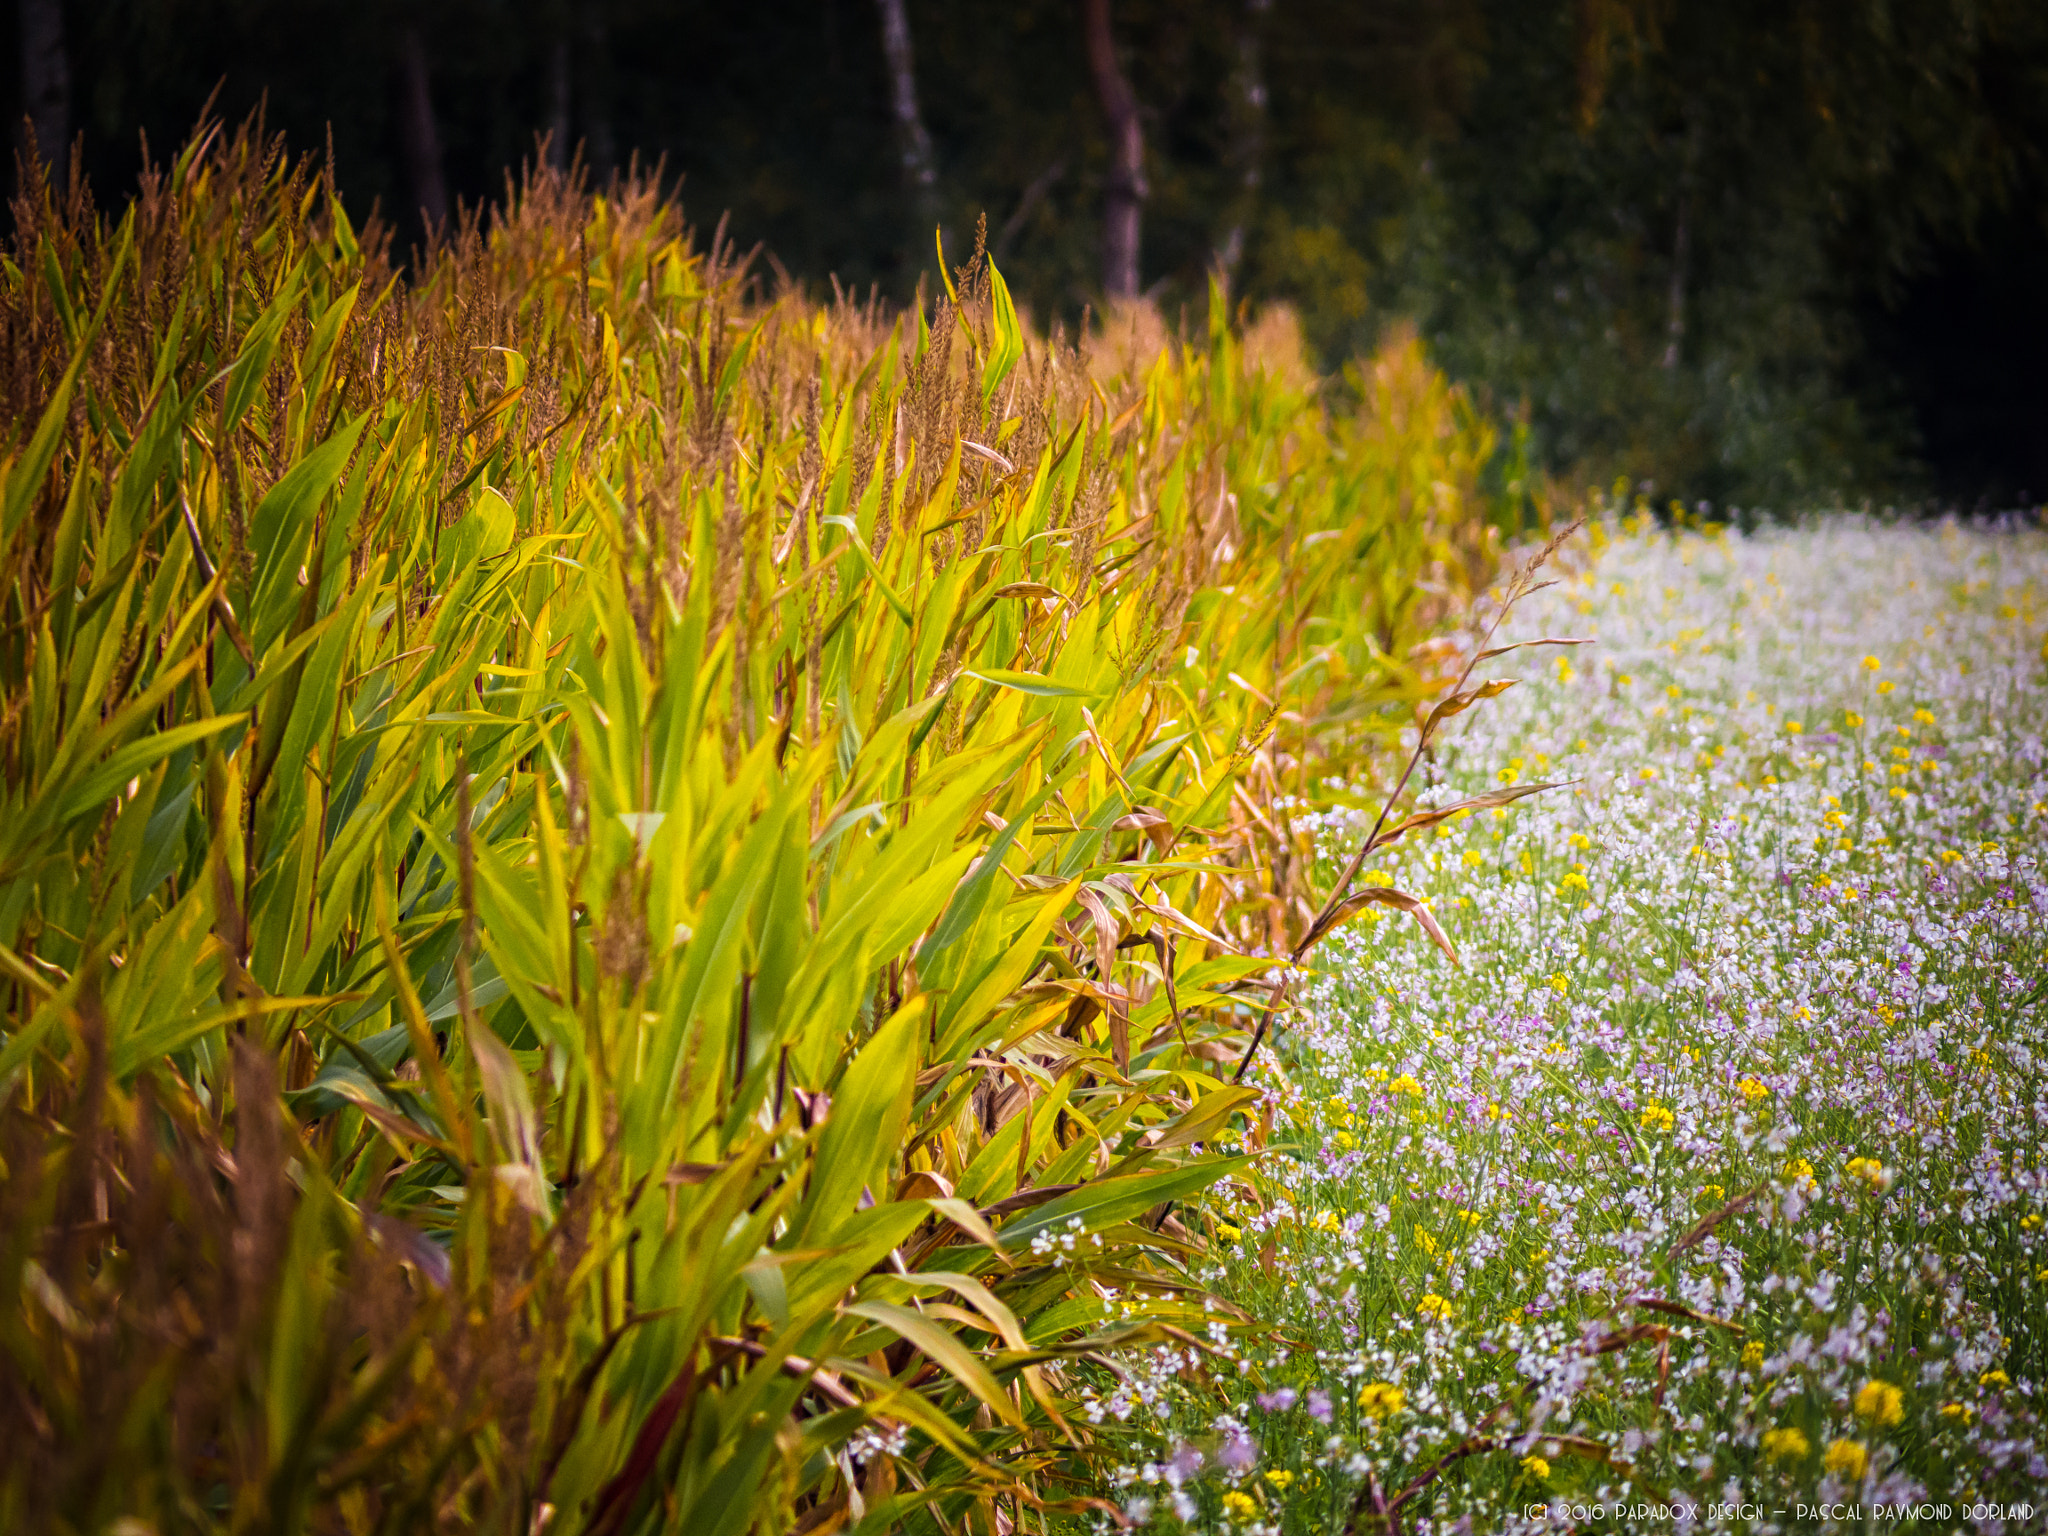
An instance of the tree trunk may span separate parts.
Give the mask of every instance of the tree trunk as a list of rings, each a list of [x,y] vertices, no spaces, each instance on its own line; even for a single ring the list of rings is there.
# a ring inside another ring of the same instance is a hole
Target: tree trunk
[[[1679,176],[1667,304],[1666,347],[1660,363],[1665,371],[1675,371],[1681,363],[1687,322],[1687,296],[1690,279],[1691,229],[1698,167],[1704,134],[1703,115],[1695,109],[1688,109],[1689,124]]]
[[[1111,165],[1105,188],[1103,232],[1103,287],[1111,298],[1135,298],[1139,293],[1141,209],[1150,189],[1145,181],[1142,128],[1135,95],[1117,60],[1108,0],[1083,0],[1083,21],[1088,60],[1111,144]]]
[[[1681,194],[1677,208],[1667,303],[1666,347],[1660,365],[1668,371],[1677,369],[1682,357],[1682,347],[1686,326],[1686,306],[1690,253],[1690,191]]]
[[[37,156],[49,167],[52,186],[61,189],[66,179],[70,132],[70,77],[64,40],[62,0],[18,0],[22,57],[23,109]]]
[[[416,27],[407,25],[400,36],[400,92],[399,113],[402,148],[416,206],[430,234],[447,224],[449,209],[437,123],[430,94],[428,62],[425,47]]]
[[[1245,0],[1236,39],[1237,64],[1233,74],[1232,122],[1227,160],[1238,181],[1229,224],[1216,252],[1216,266],[1226,287],[1232,282],[1243,257],[1248,225],[1255,214],[1263,172],[1268,97],[1262,69],[1261,32],[1273,0]]]
[[[917,226],[914,234],[918,243],[929,237],[938,224],[936,159],[932,141],[921,117],[916,89],[911,36],[905,0],[877,0],[881,24],[883,53],[889,76],[891,111],[895,120],[903,177]]]
[[[610,67],[608,30],[601,0],[578,0],[575,9],[580,19],[581,61],[580,77],[585,157],[594,178],[605,178],[615,169],[617,159],[611,120],[613,82]]]
[[[557,30],[549,46],[547,87],[548,113],[546,128],[546,163],[557,171],[566,170],[571,158],[571,46],[565,24]]]

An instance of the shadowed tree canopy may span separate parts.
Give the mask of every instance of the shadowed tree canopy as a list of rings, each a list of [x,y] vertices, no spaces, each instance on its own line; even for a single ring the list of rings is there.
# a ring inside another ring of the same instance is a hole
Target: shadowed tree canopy
[[[410,243],[427,217],[493,197],[542,133],[579,149],[598,178],[630,156],[663,164],[702,224],[730,212],[732,234],[799,282],[907,297],[931,263],[934,224],[958,247],[979,216],[1020,298],[1040,320],[1072,323],[1107,294],[1148,295],[1173,319],[1221,270],[1238,298],[1291,302],[1332,367],[1399,322],[1415,323],[1449,369],[1526,428],[1538,461],[1585,484],[1647,480],[1660,494],[1785,505],[1837,494],[2048,494],[2048,397],[2035,369],[1998,366],[1997,346],[2020,353],[2042,306],[1989,319],[1957,298],[2002,283],[2022,300],[2036,287],[2000,275],[2048,257],[2041,147],[2048,142],[2048,11],[2033,0],[1843,0],[1386,0],[1021,0],[1005,7],[880,0],[729,6],[661,0],[444,0],[433,7],[341,0],[17,0],[10,117],[32,117],[47,152],[55,123],[83,135],[82,168],[103,200],[132,186],[141,132],[161,154],[184,137],[209,94],[231,118],[259,106],[296,146],[331,144],[350,204],[379,204]],[[1976,355],[1954,327],[1985,338],[1986,374],[2007,381],[2002,408],[1955,419],[1956,382]]]

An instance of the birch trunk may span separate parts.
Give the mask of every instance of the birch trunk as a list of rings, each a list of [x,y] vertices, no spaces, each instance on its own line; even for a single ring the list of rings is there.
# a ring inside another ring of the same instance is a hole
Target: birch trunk
[[[918,242],[928,239],[938,223],[937,173],[934,146],[921,116],[916,87],[911,35],[905,0],[877,0],[881,24],[883,52],[889,79],[891,111],[895,121],[903,178],[918,228],[914,233]]]
[[[1263,175],[1268,99],[1262,64],[1262,31],[1273,0],[1244,0],[1237,36],[1228,160],[1236,174],[1237,185],[1230,212],[1230,222],[1216,252],[1217,269],[1227,288],[1231,284],[1242,261],[1249,223],[1254,218]]]
[[[447,224],[449,209],[437,123],[431,99],[428,60],[424,44],[416,27],[407,26],[401,35],[399,50],[399,118],[403,154],[415,202],[430,234]]]
[[[1139,293],[1141,214],[1149,189],[1145,179],[1142,126],[1135,95],[1117,59],[1108,0],[1083,0],[1083,19],[1087,56],[1111,145],[1110,169],[1105,188],[1103,228],[1103,287],[1111,298],[1136,298]]]

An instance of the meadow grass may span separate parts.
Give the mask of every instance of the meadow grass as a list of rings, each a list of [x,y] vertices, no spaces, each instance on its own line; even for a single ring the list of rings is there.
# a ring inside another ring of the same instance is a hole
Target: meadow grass
[[[1598,642],[1519,669],[1522,684],[1427,759],[1429,802],[1536,775],[1574,780],[1572,790],[1448,822],[1374,856],[1371,878],[1430,895],[1465,964],[1457,969],[1408,924],[1366,918],[1337,937],[1262,1073],[1271,1144],[1231,1185],[1208,1283],[1275,1331],[1213,1334],[1210,1351],[1160,1350],[1148,1371],[1100,1383],[1092,1415],[1144,1427],[1151,1445],[1114,1480],[1123,1509],[1151,1529],[1229,1532],[1879,1529],[1878,1505],[1934,1503],[1933,1529],[2034,1530],[2048,1517],[2048,884],[2048,542],[2037,527],[1897,526],[1846,517],[1754,534],[1607,523],[1573,576],[1514,615],[1507,637],[1588,636]],[[1323,818],[1326,861],[1358,845],[1357,814]]]

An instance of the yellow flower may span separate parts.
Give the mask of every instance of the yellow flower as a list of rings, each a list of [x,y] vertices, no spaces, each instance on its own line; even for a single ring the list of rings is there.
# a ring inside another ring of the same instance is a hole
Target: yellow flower
[[[1796,1427],[1786,1426],[1767,1431],[1762,1438],[1762,1448],[1767,1459],[1774,1462],[1803,1459],[1810,1451],[1810,1444],[1805,1435]]]
[[[1845,713],[1845,723],[1849,729],[1860,728],[1864,722],[1863,717],[1857,713],[1850,711]]]
[[[1810,1162],[1803,1158],[1794,1157],[1786,1162],[1785,1171],[1787,1177],[1795,1181],[1812,1180],[1814,1171]]]
[[[1531,1455],[1523,1458],[1520,1464],[1522,1471],[1531,1481],[1546,1481],[1550,1473],[1549,1463],[1541,1456]]]
[[[1880,1427],[1897,1425],[1903,1417],[1903,1394],[1898,1387],[1874,1378],[1861,1388],[1854,1399],[1854,1409],[1857,1415]]]
[[[1585,873],[1575,869],[1563,875],[1558,888],[1561,895],[1574,889],[1585,890],[1590,888]]]
[[[1426,1230],[1418,1227],[1415,1234],[1417,1244],[1425,1254],[1434,1255],[1437,1251],[1437,1243],[1431,1234]]]
[[[1452,1304],[1444,1298],[1432,1292],[1426,1294],[1416,1309],[1425,1316],[1441,1320],[1448,1319],[1452,1311]]]
[[[1579,832],[1574,832],[1567,837],[1567,845],[1574,850],[1584,850],[1590,847],[1590,839],[1586,834]]]
[[[1423,1095],[1423,1088],[1411,1074],[1403,1073],[1392,1080],[1388,1086],[1391,1093],[1398,1094],[1406,1093],[1419,1098]]]
[[[1657,777],[1657,770],[1650,766],[1645,766],[1639,769],[1639,778],[1646,783],[1653,780]]]
[[[2006,1372],[1998,1369],[1994,1369],[1980,1376],[1980,1385],[1993,1388],[2004,1388],[2010,1386],[2010,1378]]]
[[[1290,1471],[1283,1469],[1271,1469],[1264,1473],[1264,1479],[1277,1490],[1284,1491],[1291,1486],[1294,1480],[1294,1474]]]
[[[1957,1420],[1967,1425],[1972,1417],[1972,1410],[1967,1405],[1957,1402],[1950,1402],[1942,1406],[1939,1411],[1942,1417]]]
[[[1218,1235],[1224,1242],[1235,1243],[1241,1240],[1243,1234],[1240,1228],[1229,1223],[1219,1222],[1217,1226]]]
[[[1789,734],[1796,735],[1803,731],[1802,721],[1788,719],[1784,723],[1785,730]]]
[[[1762,1364],[1766,1352],[1761,1341],[1752,1340],[1744,1346],[1741,1357],[1741,1363],[1747,1369],[1755,1370]]]
[[[1880,1193],[1889,1189],[1893,1180],[1892,1172],[1874,1159],[1859,1156],[1850,1160],[1844,1169],[1847,1176],[1861,1182],[1872,1192]]]
[[[1841,1437],[1830,1443],[1822,1461],[1825,1471],[1842,1475],[1853,1481],[1861,1481],[1868,1464],[1868,1450],[1861,1442]]]
[[[1348,1131],[1339,1130],[1333,1137],[1333,1143],[1340,1151],[1348,1151],[1356,1149],[1359,1144],[1357,1138]]]
[[[1221,1502],[1227,1514],[1235,1520],[1250,1520],[1257,1512],[1258,1506],[1252,1498],[1244,1493],[1236,1490],[1224,1492]]]
[[[1652,1104],[1643,1110],[1640,1121],[1641,1127],[1646,1130],[1669,1131],[1675,1127],[1675,1117],[1671,1111],[1663,1106]]]
[[[1932,725],[1936,723],[1936,717],[1928,710],[1922,708],[1916,710],[1913,717],[1916,723],[1924,725]]]
[[[1704,1186],[1700,1193],[1700,1199],[1710,1203],[1725,1200],[1725,1190],[1723,1186],[1711,1183]]]
[[[1882,695],[1887,695],[1893,691],[1895,685],[1889,680],[1884,680],[1879,682],[1878,687],[1878,692]]]
[[[1401,1412],[1405,1404],[1405,1394],[1402,1388],[1392,1383],[1381,1382],[1367,1385],[1359,1392],[1358,1405],[1368,1418],[1382,1420]]]
[[[1738,1081],[1737,1088],[1745,1099],[1753,1103],[1769,1097],[1770,1089],[1758,1079],[1751,1077],[1746,1077]]]
[[[1463,855],[1463,862],[1468,866],[1477,866],[1485,863],[1485,856],[1479,849],[1467,849]]]
[[[1880,670],[1882,663],[1876,655],[1866,655],[1862,661],[1862,666],[1865,670],[1874,671]]]
[[[1569,992],[1569,979],[1562,973],[1552,973],[1548,979],[1550,987],[1556,992],[1562,995]]]

